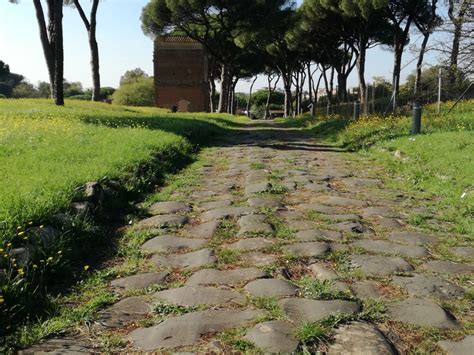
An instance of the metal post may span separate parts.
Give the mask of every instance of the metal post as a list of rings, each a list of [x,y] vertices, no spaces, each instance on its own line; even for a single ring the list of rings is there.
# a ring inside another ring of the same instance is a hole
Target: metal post
[[[420,134],[421,132],[422,107],[421,106],[418,102],[414,102],[413,105],[413,116],[412,129],[412,133],[413,135]]]
[[[441,78],[442,72],[442,68],[439,68],[439,74],[438,91],[438,97],[437,112],[438,116],[441,112],[441,98],[442,80],[442,76]]]
[[[360,103],[361,102],[358,101],[354,102],[353,117],[354,120],[358,120],[360,116]]]
[[[327,107],[327,116],[330,116],[331,113],[330,112],[331,106],[328,102]]]
[[[368,101],[370,86],[371,85],[367,85],[365,93],[364,108],[363,108],[365,116],[369,114],[368,109],[369,104]]]

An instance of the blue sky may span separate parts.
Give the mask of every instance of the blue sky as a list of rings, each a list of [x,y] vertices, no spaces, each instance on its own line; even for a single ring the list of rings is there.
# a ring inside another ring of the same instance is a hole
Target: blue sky
[[[127,70],[139,67],[152,75],[152,41],[141,32],[140,19],[141,10],[149,0],[103,0],[99,6],[97,35],[99,44],[101,60],[101,73],[103,86],[118,86],[121,75]],[[48,81],[47,71],[39,38],[34,9],[31,0],[21,0],[18,5],[11,4],[6,0],[0,0],[0,59],[8,63],[12,71],[23,75],[31,82],[35,84],[41,80]],[[85,87],[91,86],[89,59],[89,49],[85,29],[75,9],[65,7],[64,14],[65,57],[65,78],[71,81],[81,81]],[[368,51],[366,79],[371,82],[373,76],[383,76],[390,79],[393,62],[393,57],[390,51],[379,47]],[[414,70],[414,63],[409,64],[416,55],[407,51],[404,56],[404,64],[408,64],[402,73],[402,79]],[[349,87],[357,85],[356,69],[349,79]],[[427,65],[436,64],[436,57],[432,54],[428,54],[426,61]],[[249,85],[244,81],[240,81],[237,91],[246,91]],[[256,84],[256,89],[265,86],[266,79],[260,77]],[[90,2],[82,0],[88,11]],[[418,34],[413,34],[412,39],[420,38]]]

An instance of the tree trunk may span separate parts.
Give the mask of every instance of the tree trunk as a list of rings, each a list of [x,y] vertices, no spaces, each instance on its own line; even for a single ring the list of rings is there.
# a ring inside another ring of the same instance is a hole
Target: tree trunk
[[[468,9],[470,5],[470,1],[464,0],[459,7],[459,11],[457,15],[454,14],[455,6],[455,0],[449,0],[448,15],[453,24],[454,28],[453,35],[452,48],[450,58],[450,71],[449,78],[450,84],[455,84],[457,74],[458,66],[458,61],[460,49],[460,43],[462,35],[462,30],[465,20],[465,16]]]
[[[255,76],[254,80],[252,82],[249,90],[249,94],[247,102],[246,110],[247,112],[247,116],[250,117],[250,108],[252,96],[253,87],[258,77],[259,76]]]
[[[404,48],[408,37],[409,31],[413,18],[409,17],[406,22],[404,30],[401,34],[396,34],[394,38],[394,60],[393,79],[394,101],[394,111],[396,108],[397,96],[398,96],[400,84],[400,79],[402,59]]]
[[[63,38],[62,17],[63,19],[63,4],[62,0],[48,0],[49,12],[48,10],[49,20],[49,27],[48,29],[50,42],[54,52],[54,79],[52,85],[52,90],[54,94],[54,100],[56,105],[64,105],[64,93],[63,89],[64,65]]]
[[[93,88],[92,93],[92,101],[100,101],[101,99],[100,69],[99,60],[99,53],[98,46],[96,38],[97,16],[97,12],[99,3],[99,0],[94,0],[92,6],[90,16],[90,21],[86,16],[80,4],[79,0],[74,0],[74,4],[85,26],[89,39],[89,44],[91,55],[91,67]]]
[[[213,77],[210,77],[210,82],[209,80],[210,88],[210,111],[213,112],[215,111],[215,107],[214,100],[216,93],[216,87],[215,82]]]
[[[358,72],[359,84],[359,100],[363,109],[363,113],[366,114],[367,112],[367,104],[365,99],[366,95],[366,91],[367,89],[365,79],[365,72],[366,52],[367,48],[366,43],[361,40],[359,51],[359,55],[357,61]]]
[[[315,104],[313,98],[313,76],[311,72],[311,63],[308,63],[307,69],[308,81],[308,86],[309,100],[311,107],[311,115],[314,116],[314,108]]]
[[[271,96],[276,89],[276,87],[280,79],[280,75],[279,74],[272,88],[272,80],[271,75],[268,75],[268,91],[266,103],[265,108],[265,114],[264,119],[268,119],[270,115],[269,108],[270,104]]]
[[[423,60],[424,60],[424,56],[430,35],[430,32],[426,32],[424,35],[423,42],[422,42],[419,55],[416,68],[416,75],[414,87],[414,96],[416,97],[421,81],[422,70]]]
[[[346,102],[347,100],[347,75],[344,73],[338,73],[337,77],[338,85],[337,95],[339,100],[343,102]]]
[[[54,94],[53,89],[55,70],[55,60],[54,58],[55,54],[50,42],[49,41],[44,12],[42,7],[41,0],[32,0],[35,7],[36,16],[40,34],[40,38],[47,67],[48,71],[49,78],[51,90],[50,91],[52,100],[54,98]],[[50,4],[48,1],[48,7]]]
[[[223,63],[225,64],[221,64],[221,89],[218,107],[218,112],[221,113],[226,113],[228,108],[228,102],[230,83],[231,78],[230,77],[230,69],[228,63]]]

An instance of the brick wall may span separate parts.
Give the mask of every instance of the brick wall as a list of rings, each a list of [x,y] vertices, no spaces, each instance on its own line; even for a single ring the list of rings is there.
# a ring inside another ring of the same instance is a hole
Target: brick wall
[[[207,56],[203,48],[200,44],[185,37],[170,37],[159,37],[155,42],[154,65],[155,89],[155,99],[157,106],[170,109],[175,105],[181,111],[200,112],[209,110],[209,85],[207,75]]]

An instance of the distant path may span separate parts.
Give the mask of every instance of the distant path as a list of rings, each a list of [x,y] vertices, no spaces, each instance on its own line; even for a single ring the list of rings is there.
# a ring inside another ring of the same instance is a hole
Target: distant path
[[[394,354],[411,350],[410,341],[419,341],[407,329],[408,324],[444,329],[460,330],[461,321],[453,318],[440,304],[462,298],[465,290],[449,280],[460,275],[473,276],[472,248],[454,250],[466,263],[456,263],[437,260],[437,237],[417,232],[406,223],[412,213],[433,213],[420,207],[402,192],[384,187],[377,177],[377,167],[357,166],[348,153],[336,148],[316,143],[302,132],[283,128],[273,122],[255,122],[235,134],[222,146],[204,150],[201,155],[204,164],[199,173],[201,186],[193,191],[174,191],[172,201],[153,205],[151,211],[155,216],[140,222],[136,228],[156,231],[157,237],[146,242],[142,248],[151,253],[154,272],[117,280],[112,283],[123,299],[103,312],[90,331],[99,334],[104,331],[115,331],[127,340],[125,351],[178,351],[228,353],[247,349],[253,354],[252,343],[267,353],[300,351],[304,345],[294,334],[304,323],[315,322],[343,313],[353,320],[339,327],[318,349],[333,354]],[[86,333],[71,338],[50,340],[29,350],[66,350],[80,352],[100,351]],[[159,299],[178,306],[163,322],[151,322],[151,308]],[[442,342],[438,345],[444,349],[472,349],[473,336],[457,343]],[[129,289],[146,287],[155,284],[164,284],[163,291],[145,295]],[[384,308],[389,321],[381,321],[379,317]],[[305,349],[314,352],[309,342]]]

